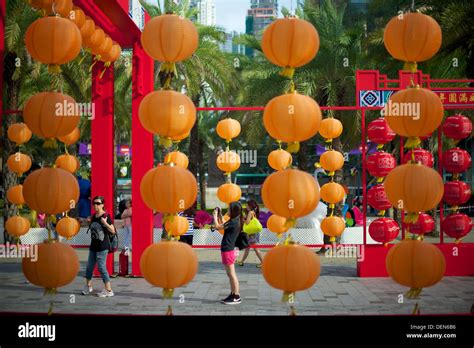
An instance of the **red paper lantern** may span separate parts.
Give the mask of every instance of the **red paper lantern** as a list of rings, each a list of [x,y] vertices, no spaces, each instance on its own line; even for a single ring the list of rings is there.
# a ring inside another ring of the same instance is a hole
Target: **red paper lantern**
[[[434,161],[433,155],[428,151],[421,148],[417,148],[413,150],[415,162],[419,162],[424,165],[429,167],[433,167]],[[412,156],[411,151],[409,151],[403,156],[402,160],[402,164],[404,164],[410,161]]]
[[[391,141],[395,138],[396,134],[389,126],[385,119],[386,118],[379,118],[369,123],[367,131],[368,139],[373,142],[379,144],[383,144],[387,143]]]
[[[466,183],[461,181],[452,181],[444,183],[444,194],[443,199],[447,204],[455,206],[459,206],[467,202],[471,196],[471,190],[470,186]]]
[[[422,136],[421,136],[418,138],[422,141],[429,139],[430,137],[431,139],[432,133],[429,133],[429,134]]]
[[[408,228],[410,233],[421,235],[429,233],[434,230],[435,224],[435,222],[433,218],[429,215],[425,213],[420,213],[417,222],[414,223],[404,224],[405,228]]]
[[[390,242],[395,239],[398,235],[400,229],[396,221],[390,218],[384,218],[379,218],[373,221],[369,226],[369,233],[372,239],[378,242],[385,244]]]
[[[384,187],[382,184],[378,184],[374,186],[373,186],[369,189],[367,193],[367,197],[369,205],[378,210],[386,210],[390,208],[391,204],[388,199],[385,192]]]
[[[448,150],[443,153],[443,165],[446,171],[453,173],[461,173],[465,171],[471,167],[472,161],[470,156],[468,152],[462,149],[458,148],[455,148]]]
[[[394,157],[390,154],[386,152],[377,152],[367,157],[367,169],[372,176],[379,177],[385,177],[390,171],[396,167],[396,161]]]
[[[472,123],[470,119],[460,114],[455,114],[457,115],[447,117],[442,127],[444,134],[448,137],[456,140],[460,140],[466,138],[470,136],[472,132]]]
[[[470,217],[465,214],[459,213],[455,213],[450,215],[449,215],[443,220],[442,225],[442,230],[450,237],[454,238],[458,241],[461,238],[467,235],[472,229],[472,225]]]

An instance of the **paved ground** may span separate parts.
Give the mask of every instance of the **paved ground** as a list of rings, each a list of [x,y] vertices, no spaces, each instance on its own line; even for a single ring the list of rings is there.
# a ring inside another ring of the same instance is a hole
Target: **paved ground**
[[[238,276],[240,281],[243,303],[236,306],[226,306],[217,301],[229,294],[229,286],[225,272],[219,261],[219,252],[215,250],[197,250],[200,263],[198,273],[193,281],[181,289],[176,289],[173,301],[165,302],[161,297],[161,289],[154,288],[141,278],[115,278],[112,282],[116,297],[104,299],[93,296],[81,296],[80,292],[84,284],[83,274],[85,267],[86,251],[80,249],[81,273],[72,284],[60,289],[54,300],[54,312],[61,313],[155,314],[164,314],[169,303],[173,305],[174,315],[288,315],[288,307],[281,303],[281,292],[269,287],[263,279],[260,269],[256,268],[256,256],[252,253],[247,264],[242,268],[238,266]],[[322,257],[322,273],[317,283],[310,289],[297,294],[295,306],[298,314],[303,315],[392,314],[410,314],[414,305],[414,300],[407,300],[403,303],[398,303],[398,295],[404,293],[407,289],[395,283],[389,278],[356,278],[355,259],[331,259]],[[21,263],[18,259],[0,261],[0,311],[29,312],[48,312],[50,297],[44,297],[41,289],[25,282],[21,269]],[[435,313],[469,313],[474,302],[474,277],[445,277],[442,282],[433,287],[424,289],[418,302],[422,314]],[[97,291],[102,289],[102,282],[98,279],[93,281]]]

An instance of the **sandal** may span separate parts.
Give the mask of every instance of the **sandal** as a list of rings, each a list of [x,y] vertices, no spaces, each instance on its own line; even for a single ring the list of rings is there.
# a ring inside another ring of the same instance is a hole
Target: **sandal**
[[[238,263],[236,264],[242,267],[244,266],[244,262],[240,261],[235,262]]]
[[[262,263],[256,265],[257,268],[261,268],[262,267]]]

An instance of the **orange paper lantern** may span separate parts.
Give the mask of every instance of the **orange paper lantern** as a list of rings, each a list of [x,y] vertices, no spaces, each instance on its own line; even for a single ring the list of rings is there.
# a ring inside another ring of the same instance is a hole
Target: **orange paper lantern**
[[[164,297],[171,297],[174,289],[187,284],[193,279],[198,269],[198,261],[196,253],[188,244],[175,241],[165,241],[148,246],[143,253],[140,259],[140,269],[145,279],[154,286],[163,288]]]
[[[17,153],[10,155],[7,161],[7,165],[10,171],[17,173],[20,176],[31,168],[32,163],[31,158],[27,155],[17,152]]]
[[[390,171],[384,182],[384,188],[386,195],[392,206],[398,209],[402,209],[411,213],[417,213],[434,209],[442,199],[444,191],[443,181],[438,172],[433,169],[417,163],[415,164],[407,163],[409,164],[400,165]]]
[[[327,118],[323,120],[322,119],[321,124],[319,129],[319,133],[323,138],[328,139],[333,139],[338,137],[342,134],[343,128],[342,122],[337,119],[333,118]]]
[[[5,223],[5,228],[6,230],[11,236],[15,237],[19,237],[26,234],[29,230],[31,226],[29,220],[23,217],[19,216],[13,216],[9,218],[8,218]]]
[[[174,152],[170,152],[165,156],[164,163],[173,163],[178,166],[182,168],[187,169],[188,168],[189,160],[187,156],[183,153],[178,151],[172,151]]]
[[[83,11],[79,7],[73,6],[73,8],[72,10],[67,17],[68,18],[74,23],[76,24],[79,29],[84,25],[86,21],[86,17]]]
[[[10,188],[7,192],[7,197],[8,201],[16,205],[21,205],[25,204],[25,201],[23,195],[23,186],[21,185],[17,185],[10,187]]]
[[[442,34],[440,26],[432,17],[419,13],[405,13],[392,18],[385,27],[384,34],[384,44],[390,55],[397,59],[407,62],[421,62],[429,59],[437,53],[441,46],[442,38]]]
[[[261,192],[264,204],[271,212],[288,219],[293,219],[307,215],[315,209],[320,199],[319,190],[315,179],[307,173],[296,169],[286,169],[274,173],[267,177],[263,184]]]
[[[240,157],[236,152],[232,151],[224,151],[217,157],[216,161],[217,167],[221,170],[226,173],[230,173],[236,171],[240,166]]]
[[[264,111],[263,120],[265,128],[272,138],[285,142],[297,142],[306,140],[317,134],[321,120],[321,111],[319,105],[312,98],[296,93],[289,93],[275,97],[267,103]]]
[[[426,135],[432,132],[438,128],[442,121],[444,113],[443,105],[439,96],[430,90],[418,87],[414,87],[398,91],[391,96],[388,102],[382,111],[389,126],[393,131],[399,135],[406,137],[418,137]]]
[[[80,229],[80,225],[78,220],[75,219],[70,217],[64,217],[59,220],[56,226],[56,231],[59,235],[68,239],[68,240],[77,235]]]
[[[55,163],[56,167],[63,169],[72,174],[73,174],[79,169],[80,165],[79,160],[75,156],[67,154],[64,154],[57,157]]]
[[[274,288],[279,289],[284,291],[284,300],[290,300],[290,297],[297,291],[301,291],[310,288],[318,280],[320,273],[320,261],[318,256],[310,249],[305,246],[294,244],[279,245],[271,249],[265,254],[262,265],[262,273],[267,283]]]
[[[312,24],[305,20],[294,18],[284,18],[273,21],[265,30],[262,37],[262,50],[268,60],[274,64],[284,68],[294,68],[302,66],[311,61],[316,55],[319,49],[320,42],[318,32]]]
[[[272,232],[275,233],[279,234],[286,233],[289,229],[288,223],[287,225],[286,223],[286,219],[283,217],[273,214],[268,218],[267,223],[267,229]]]
[[[22,265],[23,272],[27,280],[34,285],[39,286],[48,290],[55,290],[70,283],[75,280],[80,267],[78,256],[74,250],[70,245],[53,241],[37,244],[38,248],[36,258],[27,257],[23,258]]]
[[[100,60],[103,62],[114,62],[119,59],[122,52],[121,46],[117,43],[113,42],[112,46],[109,51],[103,52],[101,52]]]
[[[335,237],[339,236],[344,232],[345,228],[345,222],[343,218],[336,216],[325,217],[321,222],[321,229],[325,235],[330,236],[330,242],[334,242],[335,241]]]
[[[343,200],[345,195],[345,191],[343,186],[337,183],[331,182],[324,184],[320,189],[320,191],[321,199],[331,204],[335,204],[342,201]]]
[[[25,123],[16,123],[9,126],[7,134],[10,141],[14,142],[18,145],[23,144],[27,142],[31,139],[32,133],[31,131]]]
[[[344,165],[344,158],[343,154],[337,151],[333,150],[328,150],[321,155],[320,159],[320,163],[322,168],[329,172],[333,172],[341,169]]]
[[[144,97],[139,106],[139,118],[144,128],[153,133],[165,138],[173,138],[190,132],[196,120],[196,109],[190,98],[181,93],[170,90],[160,90],[151,93]]]
[[[23,111],[23,117],[25,122],[33,133],[38,136],[45,138],[54,138],[66,135],[72,132],[78,125],[80,120],[80,116],[77,109],[76,101],[71,96],[56,92],[41,92],[30,97],[26,102]]]
[[[42,168],[32,172],[26,178],[23,184],[23,194],[25,201],[29,208],[38,212],[53,215],[68,211],[76,206],[79,198],[79,187],[77,179],[71,173],[59,168]]]
[[[48,64],[52,67],[52,71],[57,72],[57,66],[68,63],[77,57],[80,52],[82,43],[81,33],[77,26],[69,20],[64,18],[53,16],[55,17],[46,17],[38,19],[31,24],[28,28],[25,35],[25,42],[27,50],[34,59],[44,64]]]
[[[189,227],[189,223],[186,217],[180,216],[172,216],[172,218],[168,219],[165,223],[165,230],[170,234],[175,237],[180,236],[184,234],[188,231]]]
[[[95,31],[95,24],[93,20],[88,16],[86,16],[84,24],[80,27],[80,31],[82,40],[82,44],[83,46],[86,41],[88,41]]]
[[[431,244],[417,240],[404,240],[399,243],[395,244],[389,251],[386,258],[386,266],[389,276],[397,283],[411,288],[406,297],[412,298],[417,297],[423,288],[435,285],[441,280],[445,272],[446,267],[445,258],[442,252],[435,246]]]
[[[217,134],[223,139],[224,139],[229,142],[231,140],[239,135],[241,131],[241,127],[240,123],[236,120],[229,118],[228,118],[218,122],[216,129]]]
[[[227,204],[229,204],[232,202],[237,202],[240,200],[242,192],[239,186],[235,184],[229,183],[227,183],[220,186],[217,191],[217,196],[219,200]]]
[[[90,37],[84,38],[83,45],[84,47],[88,48],[92,51],[96,50],[103,44],[106,37],[105,31],[96,25],[95,26],[93,33],[89,36]]]
[[[160,165],[156,168],[149,170],[142,179],[140,186],[141,195],[146,205],[150,208],[163,213],[174,214],[185,210],[193,205],[197,197],[197,184],[196,179],[192,173],[186,169],[175,166]]]
[[[63,136],[59,136],[58,139],[62,142],[67,145],[71,145],[75,143],[79,140],[80,136],[80,132],[79,128],[75,128],[72,132]]]
[[[145,51],[149,55],[155,60],[162,62],[180,62],[190,57],[197,50],[199,37],[194,23],[187,19],[175,14],[166,14],[152,18],[147,22],[142,33],[141,42]]]
[[[278,170],[282,170],[288,168],[292,163],[292,156],[289,152],[282,149],[278,149],[271,152],[268,157],[268,163],[270,167],[278,171]]]

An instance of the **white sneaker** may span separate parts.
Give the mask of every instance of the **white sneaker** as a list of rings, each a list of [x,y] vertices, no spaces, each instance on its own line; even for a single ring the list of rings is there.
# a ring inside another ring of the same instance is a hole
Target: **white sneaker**
[[[109,291],[105,289],[104,289],[96,295],[99,297],[110,297],[114,296],[114,292],[111,290]]]
[[[88,295],[92,293],[93,292],[93,288],[86,285],[82,291],[83,296],[84,295]]]

